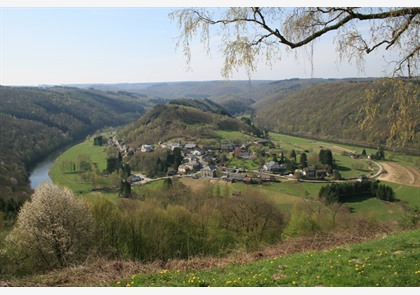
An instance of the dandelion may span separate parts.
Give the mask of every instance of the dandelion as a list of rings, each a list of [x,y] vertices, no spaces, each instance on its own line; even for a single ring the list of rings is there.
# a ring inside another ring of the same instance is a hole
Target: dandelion
[[[115,284],[120,285],[122,283],[119,281]]]
[[[315,277],[318,279],[320,279],[320,276]]]
[[[298,283],[295,281],[293,281],[292,284],[295,285]]]
[[[126,287],[130,287],[131,286],[128,282],[126,285]]]

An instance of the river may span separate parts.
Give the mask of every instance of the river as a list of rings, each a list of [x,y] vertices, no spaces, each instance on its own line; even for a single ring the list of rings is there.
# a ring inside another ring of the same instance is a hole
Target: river
[[[53,165],[55,161],[59,154],[55,153],[51,153],[50,155],[45,158],[44,159],[44,160],[36,164],[30,173],[29,178],[30,185],[32,189],[33,189],[37,188],[40,184],[45,183],[52,183],[51,179],[49,176],[49,170]]]

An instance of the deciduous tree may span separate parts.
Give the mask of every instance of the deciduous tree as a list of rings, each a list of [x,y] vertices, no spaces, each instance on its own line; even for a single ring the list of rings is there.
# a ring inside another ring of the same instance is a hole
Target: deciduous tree
[[[85,258],[89,251],[93,229],[93,219],[86,205],[83,201],[76,199],[70,190],[50,184],[43,184],[36,189],[31,199],[24,204],[18,216],[17,222],[13,230],[6,238],[6,245],[7,253],[18,261],[22,266],[25,265],[30,269],[49,269],[57,267],[63,267],[82,260]]]
[[[207,53],[210,53],[210,41],[214,28],[221,40],[220,49],[224,57],[221,73],[226,79],[236,70],[244,66],[249,76],[256,71],[259,63],[264,63],[271,66],[282,58],[284,53],[288,53],[298,48],[307,48],[311,54],[312,61],[314,43],[326,35],[335,32],[336,51],[340,61],[355,61],[359,70],[363,70],[365,56],[383,49],[387,59],[387,76],[417,77],[419,73],[419,60],[420,40],[419,35],[420,7],[305,7],[293,8],[271,7],[233,7],[221,9],[189,8],[176,10],[169,15],[178,26],[180,34],[176,46],[182,48],[188,67],[190,63],[193,37],[199,37]],[[390,122],[389,141],[401,146],[412,139],[418,125],[418,112],[411,112],[419,108],[418,83],[403,83],[396,79],[391,79],[388,94],[397,97],[396,102],[390,109],[388,115]],[[372,91],[368,97],[366,104],[361,107],[361,129],[365,127],[378,116],[377,111],[382,93]]]

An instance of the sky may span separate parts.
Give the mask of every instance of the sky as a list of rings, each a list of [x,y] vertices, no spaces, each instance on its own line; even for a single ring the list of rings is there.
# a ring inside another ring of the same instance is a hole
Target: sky
[[[176,38],[179,33],[176,24],[170,21],[168,14],[179,7],[169,7],[161,0],[152,5],[133,7],[133,3],[121,1],[117,3],[104,1],[100,6],[82,6],[77,1],[71,5],[54,7],[48,0],[37,6],[30,4],[17,6],[9,2],[0,0],[0,85],[28,85],[33,86],[46,84],[51,85],[91,83],[130,83],[222,80],[220,72],[223,62],[223,58],[218,50],[217,37],[211,45],[211,56],[207,55],[198,40],[192,44],[192,57],[190,70],[187,69],[186,62],[181,49],[176,49]],[[254,80],[277,80],[295,78],[310,78],[381,77],[386,62],[381,53],[368,56],[364,72],[359,72],[355,64],[339,63],[332,40],[335,34],[331,33],[314,45],[314,71],[312,72],[308,53],[301,50],[297,59],[292,55],[284,56],[270,68],[262,63],[250,78]],[[230,78],[234,80],[245,80],[249,78],[245,69],[241,69]]]

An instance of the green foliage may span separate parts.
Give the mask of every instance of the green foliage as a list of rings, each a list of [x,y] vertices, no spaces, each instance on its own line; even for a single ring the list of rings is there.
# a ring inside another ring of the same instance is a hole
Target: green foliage
[[[388,186],[383,184],[379,184],[378,181],[373,182],[369,181],[360,181],[362,182],[346,183],[334,183],[321,187],[318,195],[325,203],[330,204],[336,202],[348,202],[366,197],[375,197],[381,200],[392,202],[395,201],[395,194],[392,188]]]
[[[97,136],[94,139],[94,145],[98,145],[101,146],[105,144],[106,143],[106,139],[101,135]]]
[[[294,237],[301,236],[314,233],[321,230],[320,225],[314,216],[313,213],[300,206],[294,206],[290,213],[290,217],[284,230],[284,235]]]
[[[327,165],[332,167],[335,166],[333,156],[331,150],[327,149],[326,150],[322,149],[321,149],[319,153],[319,159],[322,164]]]
[[[97,229],[98,244],[96,246],[99,255],[110,255],[117,258],[137,259],[142,261],[165,260],[172,258],[186,259],[190,257],[206,255],[223,255],[238,248],[243,249],[254,249],[263,245],[275,243],[280,239],[284,223],[283,216],[276,206],[265,198],[257,194],[244,194],[239,197],[227,197],[227,191],[218,185],[213,185],[209,183],[198,190],[193,192],[174,177],[171,184],[167,181],[161,186],[151,189],[143,188],[135,194],[142,194],[141,200],[133,199],[119,199],[117,205],[102,198],[93,201],[92,211]]]
[[[234,237],[237,242],[244,245],[247,250],[258,248],[264,243],[273,243],[279,241],[285,224],[283,215],[278,209],[273,202],[268,200],[263,196],[256,193],[242,193],[239,197],[235,196],[224,199],[220,204],[220,208],[222,219],[222,226],[228,230],[234,232]]]
[[[120,186],[119,195],[124,198],[128,198],[131,197],[131,185],[128,181],[124,180],[120,180]]]
[[[305,152],[303,152],[300,156],[300,163],[303,168],[307,167],[308,165],[308,161],[307,156]]]

